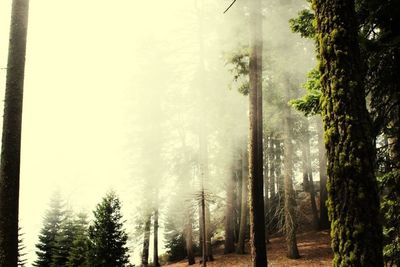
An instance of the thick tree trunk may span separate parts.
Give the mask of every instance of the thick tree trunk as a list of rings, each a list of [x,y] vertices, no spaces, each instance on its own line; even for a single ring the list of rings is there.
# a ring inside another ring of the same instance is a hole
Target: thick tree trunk
[[[323,141],[323,132],[322,121],[318,118],[317,128],[318,130],[318,144],[319,162],[320,184],[320,207],[319,230],[326,230],[330,228],[329,217],[328,219],[327,198],[327,190],[326,186],[327,182],[327,169],[326,152],[325,147]]]
[[[285,161],[284,176],[284,190],[285,188],[284,197],[285,229],[287,249],[287,257],[291,259],[295,259],[300,257],[298,252],[296,236],[297,225],[297,221],[295,209],[296,204],[295,195],[292,178],[293,172],[293,161],[292,157],[293,153],[292,136],[292,127],[290,107],[288,105],[285,109],[284,127],[285,137],[284,157]],[[286,84],[287,101],[289,101],[290,97],[289,84]]]
[[[16,266],[18,259],[18,222],[19,200],[20,162],[21,134],[23,95],[27,29],[29,2],[28,0],[13,0],[12,5],[11,25],[10,32],[8,57],[5,98],[4,107],[2,141],[0,171],[0,266]]]
[[[248,205],[248,153],[247,149],[244,149],[242,153],[242,183],[241,190],[242,188],[241,195],[242,193],[241,200],[242,200],[241,205],[240,222],[240,226],[238,242],[236,250],[236,253],[240,254],[244,254],[245,252],[245,242],[246,234],[248,227],[247,221]]]
[[[250,2],[250,8],[251,12],[250,19],[251,27],[250,32],[251,36],[250,45],[250,55],[249,72],[250,76],[249,107],[250,133],[249,137],[249,179],[250,223],[250,239],[252,266],[256,267],[267,266],[266,246],[265,237],[265,219],[263,195],[263,167],[262,144],[262,135],[259,129],[262,122],[262,107],[259,100],[262,90],[262,21],[261,12],[261,0],[255,0]]]
[[[151,214],[146,220],[144,228],[144,237],[143,244],[142,257],[141,262],[143,267],[149,266],[148,265],[149,254],[150,236],[151,218]]]
[[[328,203],[331,226],[332,247],[334,254],[333,266],[349,266],[378,267],[383,266],[382,243],[382,228],[379,217],[379,200],[374,168],[375,150],[373,144],[371,125],[366,107],[362,74],[360,68],[361,64],[358,41],[358,26],[356,20],[354,1],[350,0],[314,0],[314,5],[317,22],[317,33],[319,44],[321,81],[322,89],[322,114],[324,125],[328,162]]]
[[[231,170],[231,176],[232,177],[228,178],[227,185],[227,190],[226,194],[227,196],[226,201],[225,222],[224,229],[225,227],[225,232],[224,253],[226,254],[234,252],[235,249],[234,244],[234,187],[235,181],[234,181],[236,174],[235,175],[236,170],[232,165]]]
[[[158,255],[158,232],[159,224],[158,220],[159,220],[158,208],[157,208],[154,213],[153,224],[153,243],[154,247],[153,252],[153,266],[160,266]]]

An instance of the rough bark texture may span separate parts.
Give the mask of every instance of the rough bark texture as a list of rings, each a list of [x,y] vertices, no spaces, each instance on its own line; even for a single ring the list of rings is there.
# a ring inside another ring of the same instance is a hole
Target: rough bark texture
[[[358,41],[358,30],[355,13],[354,0],[313,0],[313,7],[316,13],[317,23],[317,33],[319,44],[321,82],[323,95],[321,100],[328,162],[328,208],[331,225],[332,246],[334,254],[333,266],[349,266],[378,267],[383,266],[382,245],[382,229],[379,217],[379,201],[374,173],[374,159],[375,155],[369,119],[365,103],[365,93],[363,87],[363,80],[360,69],[361,64],[360,59]]]
[[[154,213],[153,224],[153,247],[154,245],[153,254],[153,266],[160,266],[158,255],[158,238],[159,218],[158,209],[156,209]]]
[[[29,2],[28,0],[14,0],[12,4],[12,9],[9,47],[4,107],[0,174],[0,266],[16,266],[18,259],[18,222],[19,200],[20,160],[21,134],[23,95],[25,60]]]
[[[242,202],[241,201],[240,225],[238,242],[236,250],[236,253],[240,254],[244,254],[245,252],[245,242],[246,234],[248,227],[247,221],[248,205],[248,170],[248,153],[247,149],[244,149],[242,155],[242,189],[241,194],[242,194],[241,198]]]
[[[228,179],[227,184],[227,190],[226,194],[227,196],[226,200],[225,221],[225,226],[224,224],[225,232],[224,253],[226,254],[234,252],[235,248],[234,243],[234,196],[235,173],[236,169],[232,166],[231,175],[230,179]]]
[[[263,168],[262,145],[262,131],[259,130],[262,123],[262,108],[258,99],[261,97],[262,81],[262,47],[261,0],[255,0],[250,3],[251,16],[250,17],[251,26],[250,31],[251,36],[250,45],[250,56],[249,69],[250,73],[249,110],[250,129],[249,142],[249,185],[250,219],[250,241],[252,266],[256,267],[267,266],[266,248],[265,239],[265,218],[263,192]]]
[[[284,206],[285,220],[284,227],[286,236],[287,252],[287,257],[293,259],[300,258],[297,246],[296,234],[297,226],[297,220],[295,210],[296,202],[295,197],[295,193],[293,187],[292,174],[293,176],[293,161],[292,157],[293,153],[292,136],[292,129],[291,114],[289,106],[285,107],[284,130],[285,135],[284,146],[284,159],[285,157],[284,166]],[[286,90],[288,100],[290,99],[289,88],[289,83]]]
[[[143,244],[142,257],[141,262],[143,267],[149,266],[148,265],[149,254],[150,236],[151,218],[151,216],[148,216],[148,218],[146,220],[144,228],[144,237]]]
[[[326,152],[325,147],[323,141],[323,134],[322,121],[319,120],[317,125],[318,131],[318,144],[319,162],[320,184],[320,207],[319,230],[325,230],[330,228],[330,225],[328,217],[328,211],[326,203],[327,199],[327,190],[326,186],[327,182],[327,169]]]

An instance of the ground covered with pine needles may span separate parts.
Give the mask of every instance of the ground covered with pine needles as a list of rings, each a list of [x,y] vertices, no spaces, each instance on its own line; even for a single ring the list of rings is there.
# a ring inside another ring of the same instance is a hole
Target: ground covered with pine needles
[[[326,267],[331,266],[332,254],[330,246],[330,239],[328,231],[322,231],[320,232],[310,232],[302,233],[297,235],[298,241],[298,246],[301,258],[294,260],[288,259],[286,256],[286,246],[284,237],[274,237],[270,239],[270,243],[268,245],[268,267]],[[222,255],[222,249],[217,249],[214,256],[215,261],[207,263],[207,266],[214,267],[234,266],[243,267],[251,266],[250,261],[250,254],[241,255],[233,254]],[[173,267],[180,267],[187,266],[187,261],[183,261],[167,265]],[[196,265],[200,264],[200,258],[196,258]],[[249,252],[248,247],[246,252]]]

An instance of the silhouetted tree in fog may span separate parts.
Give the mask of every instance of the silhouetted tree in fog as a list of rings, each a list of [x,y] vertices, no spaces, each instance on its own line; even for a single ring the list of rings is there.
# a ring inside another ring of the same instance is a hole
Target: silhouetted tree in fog
[[[21,130],[22,118],[23,92],[24,79],[27,29],[29,4],[29,0],[12,0],[12,6],[7,71],[4,107],[2,139],[0,170],[0,266],[16,266],[18,262],[18,226],[19,199],[20,165]]]

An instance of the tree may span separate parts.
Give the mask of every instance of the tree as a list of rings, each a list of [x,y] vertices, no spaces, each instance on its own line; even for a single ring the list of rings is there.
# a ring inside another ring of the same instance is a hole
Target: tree
[[[236,253],[240,254],[244,254],[245,252],[245,242],[246,234],[248,227],[247,221],[248,207],[248,153],[247,149],[243,149],[242,154],[242,161],[241,159],[242,164],[241,168],[242,170],[242,184],[241,188],[242,190],[240,214],[240,225],[238,243],[236,249]]]
[[[53,249],[52,256],[52,266],[56,267],[57,266],[66,266],[73,242],[76,234],[76,227],[73,216],[73,212],[70,210],[63,212],[63,217],[61,223],[60,221],[59,229],[57,229],[55,239],[55,245]]]
[[[56,243],[56,239],[59,234],[61,225],[64,218],[64,214],[62,201],[60,196],[57,191],[53,196],[50,201],[50,207],[45,216],[44,221],[44,225],[40,233],[39,237],[39,241],[36,245],[37,250],[36,253],[38,257],[36,261],[34,262],[34,266],[45,267],[54,266],[53,261],[53,257],[55,254],[57,246]]]
[[[27,248],[26,247],[23,243],[23,237],[22,239],[23,233],[21,233],[21,227],[19,227],[19,232],[18,237],[19,235],[18,242],[18,262],[17,266],[19,267],[23,267],[26,266],[27,259],[25,257],[27,253],[26,253],[23,251]]]
[[[250,123],[249,146],[249,172],[250,228],[252,264],[254,267],[267,266],[267,262],[265,238],[265,220],[263,190],[263,172],[262,131],[260,131],[260,123],[262,126],[262,108],[261,104],[262,78],[262,35],[261,0],[251,1],[251,29],[249,73],[249,117]]]
[[[89,227],[89,266],[112,266],[114,267],[123,266],[129,262],[128,249],[126,246],[128,236],[123,228],[123,223],[122,218],[120,201],[115,192],[111,191],[104,197],[101,203],[99,203],[93,213],[95,218],[93,223]]]
[[[0,266],[16,266],[18,262],[18,222],[19,200],[20,162],[21,132],[23,95],[24,74],[25,66],[26,42],[28,18],[29,0],[13,0],[12,4],[11,19],[6,84],[4,107],[1,156],[0,167]]]
[[[80,267],[88,266],[88,241],[89,243],[88,236],[88,226],[87,215],[84,213],[79,213],[76,218],[74,222],[75,233],[74,234],[74,238],[70,248],[70,252],[68,256],[67,266],[70,267],[82,266]]]
[[[284,160],[285,158],[284,167],[284,209],[285,219],[284,228],[286,236],[287,252],[288,258],[295,259],[300,257],[297,246],[296,234],[297,226],[297,221],[295,209],[296,204],[295,193],[293,187],[293,161],[292,154],[293,156],[292,133],[292,119],[290,107],[286,105],[285,109],[284,126],[285,141],[284,139]],[[289,82],[286,86],[286,95],[288,101],[290,99],[290,95]]]
[[[359,67],[361,64],[354,1],[340,0],[315,0],[313,4],[317,23],[317,32],[319,47],[322,98],[321,102],[324,125],[328,164],[328,206],[331,225],[332,246],[334,254],[333,266],[383,266],[382,245],[382,227],[379,220],[379,201],[374,170],[374,151],[373,140],[368,113],[366,108],[362,74]]]

